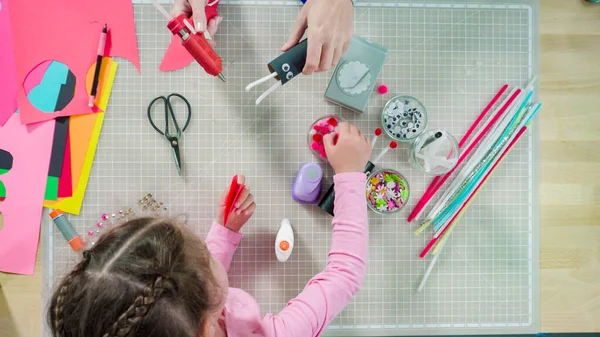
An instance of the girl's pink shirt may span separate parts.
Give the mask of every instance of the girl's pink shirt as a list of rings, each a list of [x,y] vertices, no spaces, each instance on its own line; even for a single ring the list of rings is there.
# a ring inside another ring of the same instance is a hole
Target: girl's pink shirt
[[[302,292],[295,298],[289,301],[286,307],[279,313],[262,316],[259,306],[252,296],[240,289],[230,287],[224,311],[226,332],[228,337],[266,336],[271,337],[305,337],[320,336],[326,327],[347,305],[360,288],[365,275],[368,250],[368,223],[365,193],[365,183],[366,177],[364,173],[344,173],[334,176],[335,190],[335,200],[331,247],[325,269],[310,280]],[[222,263],[228,272],[235,251],[242,238],[241,234],[229,230],[215,222],[207,236],[206,243],[213,257]]]

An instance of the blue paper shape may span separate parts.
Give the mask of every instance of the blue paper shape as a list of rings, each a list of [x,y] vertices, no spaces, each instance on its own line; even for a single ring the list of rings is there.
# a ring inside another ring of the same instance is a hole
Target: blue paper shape
[[[37,109],[46,113],[54,113],[62,85],[66,84],[67,80],[67,76],[70,71],[67,66],[60,62],[52,61],[45,72],[40,84],[33,88],[28,95],[28,98],[32,105],[36,107]]]

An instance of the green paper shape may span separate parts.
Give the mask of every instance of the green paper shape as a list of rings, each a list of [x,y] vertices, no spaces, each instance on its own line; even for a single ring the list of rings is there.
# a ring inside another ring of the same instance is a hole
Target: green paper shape
[[[6,196],[6,189],[3,183],[0,180],[0,198],[5,198]],[[8,172],[8,170],[2,169],[0,167],[0,175],[4,174]]]
[[[45,194],[44,200],[57,200],[58,198],[58,177],[48,176]]]

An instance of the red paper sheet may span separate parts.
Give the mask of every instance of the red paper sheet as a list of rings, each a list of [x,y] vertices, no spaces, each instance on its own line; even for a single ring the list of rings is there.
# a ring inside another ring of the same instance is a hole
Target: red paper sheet
[[[16,101],[18,87],[16,78],[17,77],[13,52],[12,40],[9,19],[8,0],[0,0],[1,9],[0,12],[0,74],[1,78],[0,83],[0,126],[3,126],[17,109],[17,99]]]
[[[185,67],[191,63],[194,60],[190,53],[181,45],[181,39],[177,36],[173,36],[172,40],[169,46],[159,67],[159,70],[165,72],[177,70]]]
[[[17,100],[22,124],[27,124],[51,119],[61,116],[68,116],[89,113],[88,94],[85,89],[86,73],[96,60],[100,33],[105,22],[109,27],[106,55],[125,57],[139,69],[139,59],[133,11],[131,0],[86,0],[82,1],[64,0],[33,0],[31,1],[11,1],[10,17],[11,27],[20,27],[12,30],[18,89]],[[28,73],[41,63],[48,60],[55,60],[63,63],[72,71],[76,78],[75,94],[72,100],[61,112],[47,113],[38,110],[27,99],[23,85]]]
[[[70,142],[70,138],[69,133],[67,133],[66,144],[61,175],[59,178],[58,189],[58,197],[60,198],[71,197],[73,193],[72,184],[71,159]]]

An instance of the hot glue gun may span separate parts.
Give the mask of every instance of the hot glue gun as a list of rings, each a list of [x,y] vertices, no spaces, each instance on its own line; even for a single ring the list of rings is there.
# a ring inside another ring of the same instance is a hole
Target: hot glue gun
[[[208,43],[206,38],[203,34],[198,34],[194,28],[192,19],[183,14],[173,18],[160,6],[157,2],[153,1],[157,8],[169,20],[167,27],[173,34],[180,37],[184,47],[202,67],[209,75],[216,76],[224,82],[227,81],[222,73],[222,60]],[[208,20],[217,15],[216,8],[210,7],[206,7],[206,12]]]

